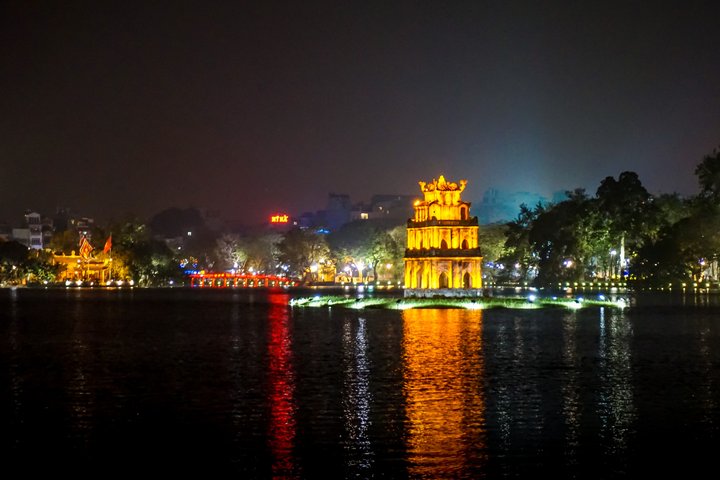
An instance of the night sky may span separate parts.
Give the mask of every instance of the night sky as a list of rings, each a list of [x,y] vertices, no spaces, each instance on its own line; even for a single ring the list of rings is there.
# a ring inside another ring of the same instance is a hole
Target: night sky
[[[0,220],[15,220],[27,207],[50,215],[61,205],[106,221],[131,212],[145,217],[171,206],[217,209],[224,218],[252,223],[277,210],[295,213],[324,208],[328,192],[349,193],[354,201],[367,200],[374,193],[417,193],[417,180],[429,180],[443,172],[449,179],[468,178],[468,200],[479,201],[487,187],[550,194],[555,191],[585,186],[592,194],[603,177],[634,169],[650,192],[696,193],[694,166],[720,142],[720,17],[712,2],[564,2],[287,2],[103,2],[45,2],[23,0],[0,3]]]

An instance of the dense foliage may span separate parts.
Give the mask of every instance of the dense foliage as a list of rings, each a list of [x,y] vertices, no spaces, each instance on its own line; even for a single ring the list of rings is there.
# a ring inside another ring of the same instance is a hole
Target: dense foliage
[[[696,197],[684,198],[676,194],[650,195],[634,172],[622,172],[617,179],[608,176],[601,182],[594,196],[589,196],[582,190],[568,191],[566,200],[552,205],[521,206],[519,216],[507,225],[505,249],[498,259],[503,273],[498,276],[500,281],[517,282],[532,282],[539,287],[581,281],[626,281],[637,284],[655,286],[692,282],[718,282],[718,255],[720,247],[720,153],[716,150],[705,157],[695,170],[700,184],[700,193]]]

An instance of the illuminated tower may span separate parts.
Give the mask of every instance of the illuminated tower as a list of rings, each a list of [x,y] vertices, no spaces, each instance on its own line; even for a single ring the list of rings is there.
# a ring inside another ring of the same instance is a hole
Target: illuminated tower
[[[458,183],[449,182],[441,175],[438,180],[433,179],[432,183],[418,182],[425,199],[414,201],[414,217],[408,221],[407,232],[407,247],[404,258],[405,268],[405,296],[430,296],[435,294],[460,296],[467,295],[480,295],[482,286],[481,265],[482,258],[478,244],[478,217],[470,217],[470,203],[461,200],[460,196],[466,185],[467,180],[462,180]]]

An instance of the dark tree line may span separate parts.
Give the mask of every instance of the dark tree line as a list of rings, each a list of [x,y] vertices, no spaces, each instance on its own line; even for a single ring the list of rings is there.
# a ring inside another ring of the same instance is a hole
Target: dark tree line
[[[496,257],[493,274],[498,281],[534,283],[539,286],[551,286],[558,283],[588,281],[626,281],[640,285],[657,286],[681,282],[718,282],[718,257],[720,253],[720,152],[716,151],[704,157],[695,170],[700,186],[698,195],[686,199],[676,194],[650,195],[635,172],[622,172],[617,178],[607,177],[601,181],[594,195],[590,196],[582,188],[567,193],[566,200],[550,205],[522,206],[517,218],[505,226],[506,237],[503,252]]]
[[[487,284],[495,282],[555,286],[559,283],[590,281],[620,281],[651,286],[693,282],[720,282],[718,263],[720,256],[720,153],[717,149],[704,157],[695,170],[700,187],[697,196],[685,197],[675,194],[650,195],[635,172],[628,171],[603,179],[592,196],[580,188],[566,193],[566,199],[555,204],[521,205],[517,218],[508,224],[480,226],[479,241],[485,264],[483,275]],[[352,222],[329,234],[319,231],[295,229],[282,233],[262,229],[242,234],[216,232],[206,227],[197,211],[170,209],[155,216],[148,224],[135,220],[129,220],[102,228],[93,227],[91,234],[98,256],[105,238],[112,236],[113,278],[135,280],[139,285],[152,286],[182,281],[184,272],[194,270],[281,274],[309,282],[327,280],[325,273],[332,272],[366,280],[402,280],[406,225],[391,225],[370,221]],[[53,282],[60,271],[52,261],[52,251],[68,253],[77,249],[77,233],[66,231],[56,233],[48,251],[34,251],[14,242],[0,243],[0,284]]]

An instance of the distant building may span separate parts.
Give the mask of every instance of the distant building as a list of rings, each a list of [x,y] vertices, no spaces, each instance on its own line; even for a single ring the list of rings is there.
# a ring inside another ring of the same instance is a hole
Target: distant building
[[[449,182],[441,175],[438,180],[433,179],[432,183],[418,182],[425,199],[414,201],[414,216],[407,222],[407,247],[404,259],[405,269],[405,296],[449,295],[474,296],[481,295],[482,279],[481,270],[482,258],[478,244],[478,217],[470,217],[470,203],[461,200],[461,195],[467,182],[463,179],[459,183]]]
[[[24,218],[24,226],[20,228],[12,228],[12,239],[30,248],[38,250],[43,249],[43,237],[41,217],[39,213],[31,211],[26,211]]]
[[[55,214],[53,218],[53,222],[54,228],[58,231],[63,232],[67,230],[69,225],[70,219],[74,216],[71,212],[69,208],[63,207],[58,207]]]
[[[54,232],[55,232],[54,225],[52,218],[47,217],[43,217],[41,226],[43,247],[45,248],[49,246],[53,236]]]
[[[12,239],[12,228],[6,223],[0,223],[0,241],[11,241]]]
[[[298,225],[301,229],[306,229],[315,227],[316,225],[317,214],[312,212],[304,212],[298,217],[296,221]]]
[[[329,193],[327,205],[325,212],[325,227],[332,231],[336,230],[350,221],[352,208],[349,195],[343,194]]]
[[[68,229],[72,229],[78,232],[78,238],[84,236],[89,239],[93,238],[92,237],[92,232],[91,230],[94,225],[94,219],[87,217],[71,217],[69,221]]]
[[[413,215],[413,203],[416,197],[413,195],[404,195],[390,194],[378,195],[372,195],[370,219],[395,219],[403,222]]]
[[[351,221],[362,220],[367,220],[371,218],[372,210],[372,206],[363,202],[359,202],[353,206],[351,213]]]
[[[315,212],[305,212],[293,219],[293,224],[303,228],[321,229],[327,231],[336,231],[349,222],[364,220],[383,220],[403,224],[412,213],[412,203],[416,196],[410,195],[388,194],[374,194],[369,203],[363,202],[352,203],[349,194],[329,193],[326,208]]]

